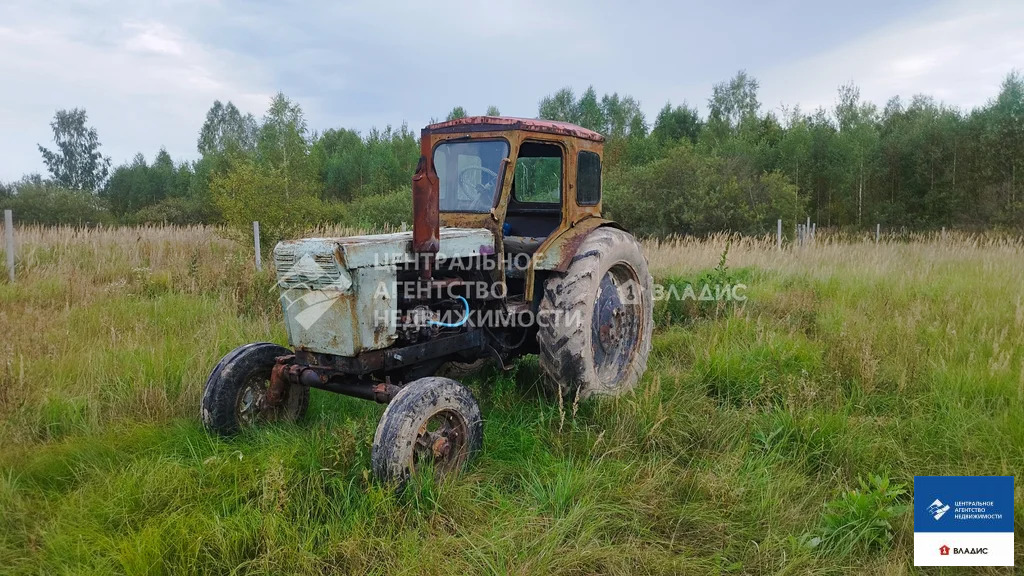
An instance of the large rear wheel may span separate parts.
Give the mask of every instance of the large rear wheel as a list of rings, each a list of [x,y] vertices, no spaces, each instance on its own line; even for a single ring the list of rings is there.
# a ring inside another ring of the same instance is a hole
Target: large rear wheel
[[[551,276],[546,282],[540,309],[538,336],[541,367],[551,385],[564,397],[584,399],[592,395],[620,395],[632,389],[645,371],[650,350],[653,327],[653,281],[640,245],[629,233],[613,228],[599,228],[584,239],[565,274]]]

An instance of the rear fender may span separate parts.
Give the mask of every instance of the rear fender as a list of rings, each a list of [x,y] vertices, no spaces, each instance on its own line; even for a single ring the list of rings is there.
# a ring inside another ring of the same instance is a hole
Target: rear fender
[[[590,233],[599,228],[607,226],[622,229],[620,225],[613,221],[598,217],[589,217],[577,222],[571,226],[553,234],[540,246],[531,260],[526,277],[526,289],[525,300],[530,301],[534,298],[536,271],[550,271],[560,273],[565,273],[577,253],[579,247]]]

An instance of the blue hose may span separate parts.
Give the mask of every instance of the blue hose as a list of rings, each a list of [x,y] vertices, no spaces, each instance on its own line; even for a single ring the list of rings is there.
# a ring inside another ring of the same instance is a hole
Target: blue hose
[[[450,323],[432,320],[428,321],[428,325],[437,326],[447,328],[458,328],[463,326],[468,320],[470,311],[470,307],[467,299],[461,296],[456,296],[457,299],[462,301],[464,305],[464,314],[462,319],[454,323]]]

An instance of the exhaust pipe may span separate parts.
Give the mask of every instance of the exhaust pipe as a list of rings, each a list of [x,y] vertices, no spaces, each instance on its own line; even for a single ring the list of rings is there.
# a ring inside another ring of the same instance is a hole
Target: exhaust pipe
[[[426,280],[431,279],[434,258],[439,250],[439,180],[432,163],[429,134],[424,130],[421,134],[421,153],[412,182],[413,204],[413,234],[412,250],[416,258],[417,264],[421,265],[421,279]]]

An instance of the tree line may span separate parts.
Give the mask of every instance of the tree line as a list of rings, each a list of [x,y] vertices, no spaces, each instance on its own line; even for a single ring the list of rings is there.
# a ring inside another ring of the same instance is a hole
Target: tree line
[[[906,102],[895,96],[881,108],[863,99],[856,85],[840,86],[834,107],[806,112],[797,107],[765,111],[758,100],[758,80],[741,71],[729,80],[713,86],[705,117],[689,104],[666,104],[650,123],[636,98],[616,93],[599,95],[592,87],[578,95],[568,87],[540,99],[537,117],[576,123],[605,135],[605,211],[640,235],[703,234],[724,230],[759,234],[773,230],[777,217],[793,223],[809,216],[821,226],[855,229],[881,225],[919,230],[940,228],[1024,228],[1024,77],[1011,71],[989,103],[967,112],[919,94]],[[270,234],[283,236],[324,221],[371,228],[411,221],[410,178],[418,158],[418,137],[404,125],[360,132],[343,128],[310,132],[301,107],[279,92],[261,119],[241,112],[231,103],[213,102],[197,138],[198,160],[177,162],[163,149],[150,162],[142,154],[113,168],[83,110],[60,110],[53,119],[53,149],[39,146],[48,175],[33,174],[0,187],[0,207],[16,209],[19,221],[49,224],[142,223],[158,222],[227,224],[241,230],[257,219]],[[466,117],[466,110],[456,105],[446,118]],[[500,113],[491,105],[488,116]]]

